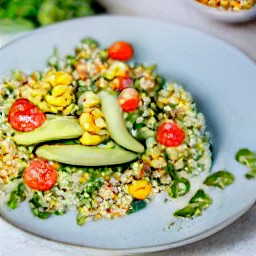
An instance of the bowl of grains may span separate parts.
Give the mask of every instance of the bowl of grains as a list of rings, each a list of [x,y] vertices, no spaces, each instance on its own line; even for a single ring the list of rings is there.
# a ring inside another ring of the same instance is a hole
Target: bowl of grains
[[[213,19],[225,22],[243,22],[251,20],[255,18],[256,16],[256,0],[187,0],[187,3],[194,7],[197,10],[201,13]]]

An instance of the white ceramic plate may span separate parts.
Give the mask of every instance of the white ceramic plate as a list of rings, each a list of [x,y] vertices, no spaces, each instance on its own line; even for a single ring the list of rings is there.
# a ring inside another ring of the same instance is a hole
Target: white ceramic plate
[[[131,42],[135,49],[135,62],[158,64],[158,71],[168,79],[184,84],[186,89],[191,92],[200,109],[206,116],[209,129],[212,134],[213,139],[214,159],[212,172],[225,169],[233,173],[236,178],[235,183],[223,191],[216,189],[207,189],[215,203],[207,209],[203,215],[192,220],[179,221],[168,230],[168,225],[175,220],[172,216],[174,210],[173,205],[164,203],[160,195],[147,208],[137,213],[116,220],[91,222],[82,227],[76,225],[75,213],[71,212],[61,217],[52,217],[47,220],[41,220],[33,216],[27,204],[23,203],[17,210],[11,211],[1,204],[0,212],[3,218],[18,227],[44,238],[85,247],[89,250],[98,251],[105,249],[104,254],[147,252],[180,246],[193,242],[208,236],[225,227],[239,217],[255,202],[256,196],[255,180],[249,181],[243,177],[247,169],[234,161],[234,155],[239,148],[246,147],[255,151],[256,143],[255,139],[256,123],[255,109],[256,95],[256,68],[254,63],[241,52],[227,44],[202,33],[183,27],[155,21],[129,17],[98,16],[96,17],[74,20],[43,28],[5,46],[0,51],[1,64],[0,69],[0,75],[8,74],[12,69],[21,69],[27,72],[44,67],[48,57],[53,51],[54,46],[59,48],[61,54],[72,53],[74,46],[84,37],[92,37],[97,39],[105,48],[118,39]]]

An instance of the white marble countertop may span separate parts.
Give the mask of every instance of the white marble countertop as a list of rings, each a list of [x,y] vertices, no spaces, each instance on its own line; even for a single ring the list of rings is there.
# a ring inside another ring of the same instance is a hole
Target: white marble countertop
[[[101,0],[100,2],[107,7],[109,13],[147,17],[159,19],[173,23],[183,24],[206,32],[224,40],[232,44],[244,52],[256,62],[256,20],[241,24],[227,24],[213,21],[205,17],[200,15],[185,4],[183,0],[117,0]],[[167,256],[171,255],[188,256],[235,256],[239,255],[256,256],[256,205],[235,222],[223,230],[214,235],[199,242],[179,248],[161,252],[146,254],[151,255]],[[31,235],[16,228],[0,219],[0,255],[7,256],[25,256],[29,255],[38,256],[62,256],[89,255],[85,250],[45,240]]]

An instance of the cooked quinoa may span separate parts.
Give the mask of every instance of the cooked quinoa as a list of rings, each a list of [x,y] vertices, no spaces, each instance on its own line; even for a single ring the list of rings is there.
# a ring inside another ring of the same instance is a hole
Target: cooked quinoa
[[[60,215],[70,210],[77,210],[77,224],[82,225],[89,221],[102,218],[111,219],[124,216],[146,206],[159,192],[167,192],[171,198],[176,198],[185,194],[189,191],[190,185],[189,179],[204,172],[209,172],[211,161],[209,138],[203,114],[197,112],[196,106],[190,94],[181,86],[173,82],[166,82],[156,71],[156,66],[137,65],[111,59],[106,49],[101,49],[96,41],[92,39],[85,39],[76,47],[74,55],[70,55],[60,58],[56,54],[49,59],[46,69],[42,71],[36,71],[31,74],[26,74],[21,71],[15,71],[11,77],[5,79],[0,86],[0,159],[0,188],[8,206],[13,209],[17,207],[20,202],[27,199],[33,214],[41,218],[46,218],[53,214]],[[92,167],[71,165],[49,161],[58,170],[58,180],[50,190],[42,191],[32,189],[25,183],[22,175],[31,160],[36,159],[35,150],[38,145],[24,146],[17,145],[13,139],[15,131],[8,122],[8,112],[14,102],[20,98],[26,98],[39,108],[44,113],[52,115],[73,116],[79,119],[79,123],[83,130],[83,135],[78,139],[61,141],[65,144],[74,144],[94,146],[104,148],[111,148],[116,143],[111,139],[101,107],[101,102],[97,94],[100,90],[115,91],[118,76],[127,76],[132,79],[134,88],[140,93],[139,107],[134,112],[123,112],[123,117],[127,128],[130,134],[144,145],[145,151],[135,160],[129,163],[103,167]],[[166,120],[174,120],[185,133],[185,138],[181,145],[174,147],[168,147],[159,143],[156,138],[157,128]],[[132,187],[141,183],[142,188],[149,187],[144,200],[133,197]],[[14,189],[10,189],[13,184],[18,184]]]

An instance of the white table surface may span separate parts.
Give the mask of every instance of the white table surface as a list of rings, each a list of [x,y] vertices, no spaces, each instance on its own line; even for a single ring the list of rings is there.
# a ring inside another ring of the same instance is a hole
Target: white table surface
[[[205,17],[200,15],[195,11],[189,8],[184,2],[184,0],[101,0],[100,2],[107,7],[109,13],[138,16],[149,17],[175,23],[186,25],[206,32],[224,40],[232,44],[244,52],[256,62],[256,20],[241,24],[226,24],[213,21]],[[235,222],[223,230],[214,235],[199,242],[179,248],[161,252],[146,254],[151,256],[155,255],[164,256],[170,255],[189,256],[256,256],[256,205]],[[69,246],[42,239],[31,235],[16,228],[0,219],[0,256],[25,256],[29,255],[34,256],[63,256],[90,255],[83,249]],[[0,38],[0,46],[5,43],[3,38]]]

